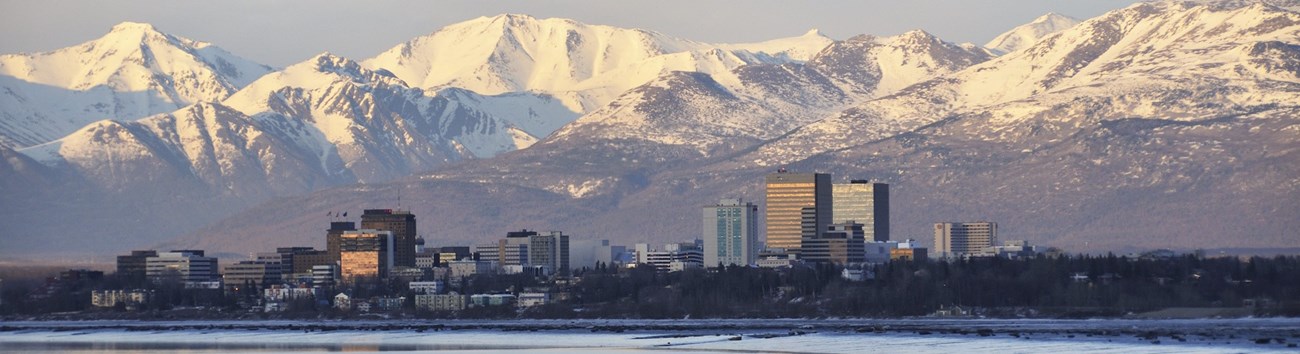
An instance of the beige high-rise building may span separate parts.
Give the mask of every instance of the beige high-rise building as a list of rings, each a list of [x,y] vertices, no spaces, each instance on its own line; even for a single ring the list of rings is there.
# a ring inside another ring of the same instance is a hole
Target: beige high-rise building
[[[803,237],[816,237],[815,233],[825,230],[832,220],[832,190],[831,175],[811,173],[788,173],[783,170],[777,173],[766,175],[766,247],[771,248],[780,248],[791,254],[799,254]],[[803,220],[805,208],[812,208],[812,228],[807,228],[814,235],[806,235]]]
[[[985,247],[989,247],[997,242],[997,224],[993,222],[946,222],[934,224],[934,244],[936,256],[943,258],[953,258],[981,252]]]
[[[869,242],[881,242],[890,240],[889,185],[884,183],[871,183],[865,180],[854,180],[849,183],[837,183],[833,185],[833,223],[839,224],[851,222],[863,224],[864,228],[864,237]]]
[[[364,229],[353,231],[344,231],[340,237],[340,275],[344,282],[350,283],[362,278],[369,278],[374,279],[386,277],[389,270],[394,267],[395,255],[395,245],[393,232],[385,230]]]

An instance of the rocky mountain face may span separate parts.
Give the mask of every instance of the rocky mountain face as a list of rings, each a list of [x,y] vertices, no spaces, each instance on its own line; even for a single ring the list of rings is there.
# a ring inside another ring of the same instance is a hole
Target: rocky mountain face
[[[75,240],[80,233],[139,234],[137,246],[169,238],[158,247],[196,247],[240,253],[287,245],[321,245],[325,211],[397,206],[397,199],[419,216],[420,232],[435,245],[474,244],[518,228],[562,230],[577,237],[631,243],[699,238],[699,206],[738,196],[762,203],[762,176],[779,168],[833,173],[837,180],[868,179],[892,183],[894,238],[913,237],[929,243],[933,221],[999,221],[1003,239],[1023,239],[1077,251],[1121,251],[1134,248],[1295,247],[1300,239],[1300,119],[1300,13],[1267,2],[1142,2],[1050,33],[1000,57],[987,48],[945,42],[920,30],[889,37],[861,36],[830,43],[808,56],[814,37],[733,46],[700,44],[653,33],[507,15],[470,21],[412,41],[361,64],[327,54],[257,80],[223,100],[133,122],[98,122],[54,143],[17,150],[0,148],[1,193],[19,196],[0,205],[0,221],[12,226],[59,211],[103,222],[99,230],[53,222],[22,226],[21,234]],[[0,249],[38,250],[45,238],[0,238]],[[556,51],[557,38],[573,39],[572,50]],[[195,220],[215,221],[197,230]]]
[[[16,148],[31,146],[58,139],[94,121],[105,119],[133,119],[174,110],[193,103],[221,100],[272,69],[240,58],[210,44],[161,33],[149,24],[127,22],[114,26],[110,32],[101,38],[78,45],[49,52],[30,54],[9,54],[0,56],[0,144]]]

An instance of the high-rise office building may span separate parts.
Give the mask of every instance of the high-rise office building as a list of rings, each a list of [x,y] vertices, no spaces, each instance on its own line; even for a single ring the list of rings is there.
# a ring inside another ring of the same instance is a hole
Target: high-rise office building
[[[353,282],[361,278],[383,278],[388,276],[388,271],[394,268],[395,246],[393,232],[386,230],[363,229],[354,231],[345,231],[340,237],[340,275],[344,282]]]
[[[331,263],[337,265],[340,260],[340,249],[341,235],[347,231],[356,231],[356,226],[354,222],[341,222],[337,221],[330,223],[330,227],[327,231],[327,246],[326,250]]]
[[[525,230],[508,232],[506,238],[500,239],[492,244],[475,246],[475,253],[479,260],[495,262],[501,266],[539,266],[546,267],[551,272],[566,272],[571,269],[569,236],[559,231],[553,231],[543,234],[525,229]]]
[[[147,258],[157,256],[157,251],[153,250],[133,250],[130,255],[123,255],[117,256],[117,272],[118,276],[134,284],[141,282],[145,279],[146,275]]]
[[[246,285],[251,285],[257,287],[265,287],[273,284],[277,284],[283,282],[283,264],[279,262],[274,262],[263,260],[246,260],[224,266],[222,272],[222,277],[224,285],[228,290],[235,291],[242,288]]]
[[[365,229],[385,230],[393,232],[395,258],[393,262],[395,266],[415,267],[415,241],[417,237],[416,217],[408,211],[389,209],[366,209],[361,217],[361,227]]]
[[[833,223],[837,224],[851,222],[863,224],[865,237],[868,242],[881,242],[890,240],[889,185],[884,183],[871,183],[865,180],[854,180],[849,183],[837,183],[833,185]]]
[[[291,265],[289,273],[294,274],[310,274],[314,266],[321,265],[328,265],[335,264],[329,256],[327,251],[321,250],[308,249],[304,251],[296,251],[292,255],[289,265]]]
[[[943,258],[952,258],[979,253],[985,248],[997,243],[997,224],[993,222],[945,222],[935,224],[934,231],[934,245],[936,256]]]
[[[807,232],[816,233],[826,229],[832,220],[832,189],[831,176],[827,174],[801,173],[788,173],[783,169],[777,173],[766,175],[766,247],[771,248],[781,248],[792,254],[799,253],[802,240]],[[811,220],[812,226],[811,231],[803,228],[805,208],[812,208]]]
[[[218,259],[213,257],[205,257],[202,250],[175,250],[170,252],[160,252],[157,256],[147,257],[146,262],[146,275],[152,282],[159,283],[167,281],[174,281],[183,283],[212,281],[219,279]]]
[[[550,268],[551,272],[562,273],[566,273],[569,269],[570,252],[569,241],[569,236],[559,231],[551,231],[546,234],[535,234],[528,237],[527,264],[533,266],[541,266]]]
[[[802,251],[800,258],[809,262],[816,262],[833,263],[839,265],[845,265],[855,263],[864,263],[865,257],[864,228],[862,224],[856,223],[830,224],[826,230],[818,235],[802,239]]]
[[[757,221],[757,207],[754,203],[744,202],[740,199],[725,199],[714,205],[703,207],[703,238],[704,266],[709,267],[715,267],[719,265],[732,265],[747,266],[755,263],[758,250]]]

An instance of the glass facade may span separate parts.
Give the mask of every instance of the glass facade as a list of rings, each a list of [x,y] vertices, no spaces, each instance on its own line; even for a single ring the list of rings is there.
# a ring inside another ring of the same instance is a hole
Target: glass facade
[[[889,204],[889,185],[882,183],[869,183],[865,181],[854,181],[850,183],[838,183],[833,186],[833,204],[832,208],[833,222],[837,224],[855,222],[864,225],[864,235],[867,241],[890,241]]]
[[[825,229],[832,221],[832,203],[831,178],[830,174],[794,173],[779,172],[766,176],[766,240],[768,248],[782,248],[791,253],[799,253],[802,238],[806,236],[813,237],[817,235],[805,235],[803,224],[804,208],[813,208],[814,214],[812,233]]]

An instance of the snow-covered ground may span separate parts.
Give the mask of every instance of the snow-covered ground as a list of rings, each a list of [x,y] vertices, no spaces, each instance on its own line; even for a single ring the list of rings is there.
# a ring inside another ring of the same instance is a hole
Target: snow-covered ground
[[[836,353],[885,352],[934,353],[1004,353],[1009,352],[1174,353],[1295,352],[1288,344],[1300,341],[1300,319],[1245,319],[1237,320],[1190,320],[1186,321],[1118,320],[723,320],[650,321],[634,320],[408,321],[361,322],[357,321],[300,322],[290,321],[145,322],[125,321],[50,322],[10,322],[0,325],[0,352],[80,352],[89,353],[158,351],[223,352],[390,351],[421,352],[632,352],[654,350],[694,353],[731,352]],[[1141,337],[1147,332],[1161,333],[1153,339]],[[1260,338],[1271,338],[1268,344],[1256,344]]]

